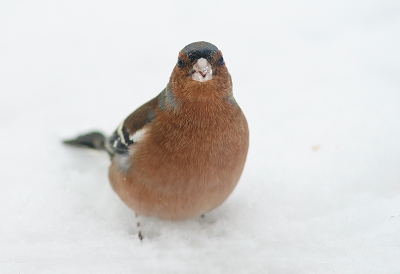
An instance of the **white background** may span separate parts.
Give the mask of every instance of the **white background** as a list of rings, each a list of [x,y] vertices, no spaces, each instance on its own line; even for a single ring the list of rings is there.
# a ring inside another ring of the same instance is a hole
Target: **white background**
[[[0,221],[0,273],[400,273],[400,4],[397,0],[351,1],[243,1],[239,4],[228,1],[63,1],[0,1],[0,134],[1,138]],[[138,217],[120,201],[109,185],[107,175],[109,160],[105,153],[81,150],[63,146],[60,141],[97,128],[110,134],[127,115],[160,92],[168,81],[179,51],[187,44],[202,40],[211,42],[222,50],[234,83],[234,93],[248,120],[251,134],[248,160],[239,185],[229,199],[220,207],[202,218],[181,222],[168,222]],[[136,224],[139,220],[145,237],[140,243]]]

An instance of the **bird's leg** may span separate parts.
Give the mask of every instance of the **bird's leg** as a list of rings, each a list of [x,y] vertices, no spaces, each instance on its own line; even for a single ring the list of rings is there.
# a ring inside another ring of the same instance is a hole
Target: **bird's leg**
[[[140,241],[142,241],[144,237],[141,232],[141,230],[139,230],[138,235],[138,239],[139,237]]]

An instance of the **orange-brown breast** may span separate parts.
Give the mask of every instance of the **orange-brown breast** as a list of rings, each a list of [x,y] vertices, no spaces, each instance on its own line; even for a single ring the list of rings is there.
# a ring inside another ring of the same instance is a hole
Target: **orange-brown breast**
[[[180,103],[179,111],[156,111],[156,117],[149,126],[143,140],[133,146],[134,152],[130,159],[131,166],[125,175],[120,173],[116,158],[112,163],[109,174],[111,184],[121,199],[139,215],[154,216],[163,219],[180,220],[198,216],[211,210],[223,203],[234,189],[241,175],[247,155],[248,145],[248,128],[246,120],[242,112],[238,106],[225,100],[220,101],[215,100],[210,102],[201,101]]]

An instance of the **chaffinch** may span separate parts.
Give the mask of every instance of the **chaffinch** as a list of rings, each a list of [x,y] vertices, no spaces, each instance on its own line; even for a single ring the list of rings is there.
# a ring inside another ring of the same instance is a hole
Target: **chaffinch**
[[[243,170],[248,151],[249,137],[248,125],[245,117],[233,96],[232,89],[232,81],[221,52],[216,46],[207,42],[195,42],[186,46],[181,50],[167,86],[160,94],[140,107],[124,120],[110,137],[106,138],[101,133],[95,132],[64,142],[69,144],[106,150],[111,156],[112,161],[109,171],[109,177],[112,187],[121,199],[125,203],[139,215],[150,216],[171,220],[182,220],[199,216],[212,210],[222,204],[229,196],[237,184]]]

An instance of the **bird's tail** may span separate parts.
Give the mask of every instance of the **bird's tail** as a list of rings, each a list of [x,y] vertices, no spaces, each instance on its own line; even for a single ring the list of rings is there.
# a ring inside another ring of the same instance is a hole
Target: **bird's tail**
[[[74,146],[81,147],[89,148],[99,150],[106,150],[105,146],[105,142],[106,138],[105,137],[102,133],[98,132],[93,132],[86,134],[76,137],[78,138],[68,140],[64,140],[63,143]]]

